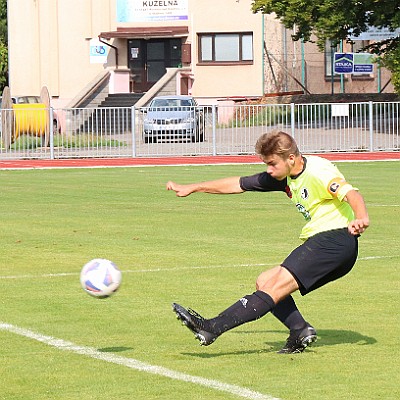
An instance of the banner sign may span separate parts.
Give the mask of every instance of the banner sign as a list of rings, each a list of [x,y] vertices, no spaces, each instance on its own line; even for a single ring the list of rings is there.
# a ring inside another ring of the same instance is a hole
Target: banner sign
[[[366,32],[362,32],[359,36],[350,35],[349,38],[352,41],[362,40],[367,41],[379,41],[394,38],[400,36],[400,29],[396,29],[395,31],[391,31],[387,28],[383,28],[369,27],[367,31]]]
[[[334,72],[337,74],[348,74],[353,72],[353,54],[351,53],[336,53],[335,51],[334,58]]]
[[[369,74],[373,73],[373,55],[366,53],[340,53],[334,52],[334,73],[339,74]]]
[[[160,21],[183,20],[188,20],[188,0],[117,0],[117,22],[149,22]]]
[[[101,63],[103,64],[107,62],[108,49],[106,45],[105,44],[100,42],[99,39],[95,38],[90,40],[90,63]]]

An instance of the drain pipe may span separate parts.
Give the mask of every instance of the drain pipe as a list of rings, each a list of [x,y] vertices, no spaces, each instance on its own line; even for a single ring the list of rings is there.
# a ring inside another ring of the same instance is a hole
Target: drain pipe
[[[115,51],[115,59],[116,69],[118,69],[118,48],[115,46],[108,43],[103,40],[102,40],[101,36],[98,36],[99,41],[107,46],[108,46],[114,49]]]

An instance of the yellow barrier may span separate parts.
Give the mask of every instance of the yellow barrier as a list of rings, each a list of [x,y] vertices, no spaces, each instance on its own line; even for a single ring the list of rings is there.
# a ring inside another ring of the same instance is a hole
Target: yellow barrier
[[[45,134],[48,123],[48,110],[45,104],[41,103],[35,103],[31,104],[13,104],[13,108],[15,117],[15,138],[22,134],[28,134],[36,136],[41,136]]]
[[[9,149],[11,145],[19,136],[24,134],[33,136],[40,137],[42,146],[48,146],[50,138],[50,96],[47,87],[43,87],[40,94],[41,103],[23,103],[13,104],[9,87],[5,86],[1,100],[0,115],[1,119],[0,140],[0,147],[2,142],[5,148]]]

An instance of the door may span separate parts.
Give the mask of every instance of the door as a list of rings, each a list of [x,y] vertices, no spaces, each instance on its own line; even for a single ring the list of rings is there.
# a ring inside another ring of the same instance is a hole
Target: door
[[[129,67],[131,71],[131,78],[132,86],[131,91],[136,92],[145,92],[151,88],[166,72],[166,68],[173,67],[179,67],[181,64],[181,39],[152,39],[148,40],[140,39],[132,39],[128,41],[128,51]]]

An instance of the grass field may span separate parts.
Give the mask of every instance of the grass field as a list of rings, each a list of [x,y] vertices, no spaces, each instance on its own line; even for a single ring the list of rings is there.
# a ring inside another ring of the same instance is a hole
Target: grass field
[[[283,194],[248,193],[230,196],[195,195],[182,199],[164,189],[169,178],[182,183],[259,172],[261,165],[0,171],[1,194],[0,255],[0,399],[42,400],[93,399],[99,400],[120,399],[260,399],[309,400],[364,399],[399,399],[399,265],[400,175],[398,162],[337,163],[348,180],[361,189],[369,208],[371,226],[360,240],[360,258],[352,272],[346,277],[304,297],[294,295],[303,314],[317,328],[319,341],[300,355],[275,354],[285,341],[289,332],[271,315],[228,332],[209,347],[200,347],[188,330],[179,324],[171,310],[172,301],[191,307],[210,318],[241,297],[253,291],[255,279],[261,271],[277,264],[298,244],[302,218]],[[80,288],[79,272],[85,262],[96,257],[110,258],[122,269],[123,281],[120,291],[112,298],[100,300],[90,297]]]

